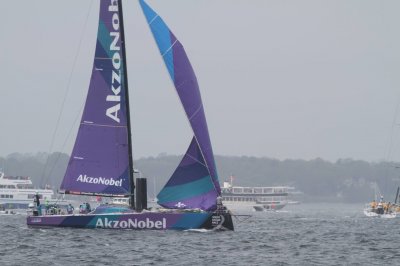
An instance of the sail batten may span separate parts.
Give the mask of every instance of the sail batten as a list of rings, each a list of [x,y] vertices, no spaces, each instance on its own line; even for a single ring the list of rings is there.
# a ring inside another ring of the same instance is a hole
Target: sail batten
[[[91,79],[84,109],[76,140],[62,184],[60,188],[70,194],[111,196],[120,195],[131,195],[131,189],[129,151],[127,101],[125,89],[126,84],[125,79],[124,53],[122,46],[121,30],[122,26],[120,22],[121,14],[117,1],[100,1],[99,21],[97,39]]]
[[[215,209],[216,197],[220,195],[220,189],[216,167],[200,92],[195,74],[181,42],[174,35],[160,16],[153,10],[147,4],[144,0],[140,0],[141,7],[145,16],[174,85],[194,134],[192,141],[180,164],[158,196],[159,204],[168,208],[199,208],[205,210]],[[192,185],[200,179],[204,181],[207,185]],[[178,187],[173,185],[174,182],[182,182],[185,184]],[[187,189],[192,192],[184,195],[179,192]],[[181,195],[180,199],[174,196]]]

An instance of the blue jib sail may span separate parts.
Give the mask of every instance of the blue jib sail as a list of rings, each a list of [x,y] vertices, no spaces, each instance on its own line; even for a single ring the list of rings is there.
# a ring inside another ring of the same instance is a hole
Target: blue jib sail
[[[140,0],[141,6],[172,80],[174,84],[192,128],[194,135],[193,139],[187,151],[178,167],[168,182],[157,196],[159,205],[169,208],[174,208],[212,210],[216,208],[216,198],[221,192],[213,153],[197,79],[183,47],[161,18],[142,0]]]
[[[62,184],[61,189],[72,194],[115,195],[126,195],[130,193],[128,137],[125,86],[124,81],[125,71],[123,67],[123,50],[121,44],[122,36],[120,22],[121,16],[117,1],[105,1],[100,1],[100,9],[96,51],[88,93],[76,140]]]

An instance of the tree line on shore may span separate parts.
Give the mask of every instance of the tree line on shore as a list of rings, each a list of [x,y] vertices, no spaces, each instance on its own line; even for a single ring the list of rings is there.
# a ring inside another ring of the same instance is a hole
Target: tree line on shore
[[[378,190],[390,201],[394,199],[397,188],[400,184],[400,169],[396,168],[396,162],[368,162],[360,160],[346,159],[340,159],[335,162],[330,162],[319,158],[311,160],[291,159],[283,160],[245,156],[215,156],[218,169],[220,182],[232,180],[229,176],[233,175],[233,184],[239,186],[291,186],[304,193],[304,201],[361,202],[371,201]],[[4,157],[0,157],[0,166],[7,175],[13,175],[30,176],[36,187],[52,186],[55,190],[60,186],[69,158],[67,154],[57,152],[49,154],[45,153],[28,154],[14,153]],[[154,157],[141,158],[135,161],[134,167],[140,171],[140,175],[148,178],[148,195],[153,198],[172,175],[182,156],[161,154]]]

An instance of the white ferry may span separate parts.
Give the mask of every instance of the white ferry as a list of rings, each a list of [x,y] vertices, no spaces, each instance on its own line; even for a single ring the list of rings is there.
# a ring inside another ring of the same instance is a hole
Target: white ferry
[[[52,189],[47,188],[43,189],[35,189],[31,180],[30,177],[18,176],[7,176],[2,172],[0,172],[0,206],[7,209],[12,209],[27,208],[29,203],[32,203],[35,194],[38,193],[41,199],[50,203],[55,203],[57,200]]]
[[[248,187],[232,186],[232,182],[224,182],[222,189],[221,187],[223,203],[230,209],[247,208],[245,207],[253,208],[257,211],[273,210],[277,210],[281,209],[288,204],[288,190],[293,188],[291,187],[282,186],[276,187]]]

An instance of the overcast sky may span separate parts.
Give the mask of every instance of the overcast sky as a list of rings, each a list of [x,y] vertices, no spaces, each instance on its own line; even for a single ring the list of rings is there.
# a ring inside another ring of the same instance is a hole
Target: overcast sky
[[[400,160],[399,127],[392,128],[400,93],[400,15],[400,1],[350,0],[333,1],[239,0],[148,0],[149,4],[157,11],[184,45],[198,78],[215,154],[263,156],[285,159],[310,159],[318,157],[333,161],[339,158],[350,158],[378,161],[386,158],[389,145],[394,153],[389,159]],[[0,17],[0,126],[0,157],[13,152],[28,152],[49,151],[52,138],[66,93],[65,103],[52,151],[71,152],[77,129],[77,124],[87,92],[93,60],[97,28],[99,4],[97,0],[14,0],[1,2]],[[132,114],[134,157],[155,156],[161,153],[184,154],[191,139],[191,130],[147,24],[137,1],[125,1],[124,7],[128,68]]]

